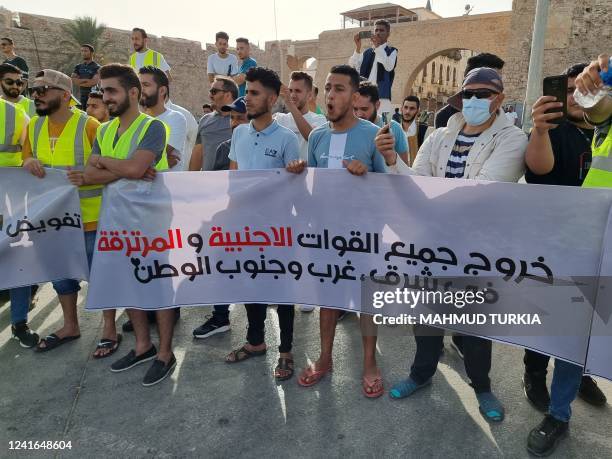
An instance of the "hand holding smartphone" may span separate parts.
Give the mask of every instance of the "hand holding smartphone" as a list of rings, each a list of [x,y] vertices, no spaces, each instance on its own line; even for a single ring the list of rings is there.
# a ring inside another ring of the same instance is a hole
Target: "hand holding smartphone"
[[[548,121],[550,124],[559,124],[566,119],[567,113],[567,102],[568,80],[566,75],[561,75],[557,76],[552,76],[544,78],[543,83],[543,96],[551,96],[555,97],[557,102],[563,103],[563,106],[559,109],[547,110],[546,113],[562,112],[562,116]]]

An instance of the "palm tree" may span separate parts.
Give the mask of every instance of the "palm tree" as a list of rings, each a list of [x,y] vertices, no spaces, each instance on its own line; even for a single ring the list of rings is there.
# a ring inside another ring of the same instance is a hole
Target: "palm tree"
[[[102,37],[106,29],[106,25],[98,22],[96,18],[89,16],[77,17],[73,20],[60,26],[67,37],[58,43],[58,62],[54,68],[61,70],[70,75],[76,63],[81,61],[80,50],[80,45],[87,43],[92,45],[96,51],[96,61],[103,65],[107,61],[118,61],[122,62],[127,60],[127,53],[121,53],[113,52],[110,46],[110,42]],[[69,50],[68,54],[65,50]]]

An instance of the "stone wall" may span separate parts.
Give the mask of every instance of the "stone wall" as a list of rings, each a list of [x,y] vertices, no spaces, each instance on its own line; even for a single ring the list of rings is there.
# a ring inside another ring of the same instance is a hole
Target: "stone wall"
[[[2,8],[0,12],[0,36],[11,37],[15,42],[16,52],[27,60],[30,70],[30,79],[39,70],[43,68],[70,69],[80,61],[79,46],[74,46],[62,28],[63,24],[70,23],[69,19],[57,18],[19,13],[20,27],[16,27],[14,22],[11,18],[12,12]],[[208,93],[209,86],[206,70],[206,63],[208,56],[216,51],[213,45],[207,44],[204,50],[200,42],[178,38],[149,36],[149,47],[162,53],[172,68],[171,96],[173,101],[196,114],[201,113],[201,104],[209,102]],[[104,33],[101,41],[109,43],[95,58],[100,62],[126,62],[131,50],[131,31],[109,28]],[[280,70],[280,54],[278,45],[274,42],[267,42],[265,51],[252,44],[252,56],[259,63],[278,71]]]

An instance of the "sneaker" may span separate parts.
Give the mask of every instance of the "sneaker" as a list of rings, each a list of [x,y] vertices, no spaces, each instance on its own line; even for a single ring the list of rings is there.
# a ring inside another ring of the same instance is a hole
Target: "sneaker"
[[[315,307],[314,306],[304,305],[299,305],[299,308],[301,312],[309,313],[314,311]]]
[[[154,359],[157,355],[157,350],[153,344],[150,349],[146,352],[136,357],[135,350],[131,350],[128,354],[115,362],[111,366],[111,371],[115,373],[125,371],[134,367],[138,365]]]
[[[463,361],[464,358],[463,347],[463,343],[461,338],[460,336],[452,335],[450,346],[457,354]]]
[[[142,385],[146,387],[152,386],[164,380],[171,374],[177,363],[174,354],[171,358],[167,364],[160,360],[156,359],[143,378]]]
[[[476,394],[479,405],[479,410],[486,420],[490,422],[500,422],[504,420],[505,414],[505,410],[503,405],[491,391]]]
[[[193,330],[193,334],[194,338],[198,339],[202,339],[207,338],[216,334],[222,333],[226,332],[230,330],[230,324],[229,320],[225,322],[221,322],[213,315],[203,324],[199,327]]]
[[[597,385],[594,379],[588,376],[583,376],[582,379],[578,395],[586,402],[594,406],[603,406],[607,403],[607,399],[605,395]]]
[[[27,348],[31,348],[37,345],[40,339],[38,334],[30,330],[26,322],[23,321],[18,323],[11,326],[12,334],[14,339],[18,340],[21,347]]]
[[[550,397],[548,389],[546,385],[546,379],[545,374],[525,373],[523,377],[523,386],[525,395],[531,404],[540,412],[547,413],[550,405]]]
[[[528,434],[527,447],[528,452],[538,457],[547,456],[553,452],[559,442],[568,434],[568,423],[560,421],[547,414],[541,423]]]

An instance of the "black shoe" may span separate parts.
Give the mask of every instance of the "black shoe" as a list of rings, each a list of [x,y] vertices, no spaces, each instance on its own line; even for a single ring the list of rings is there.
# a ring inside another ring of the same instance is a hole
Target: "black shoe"
[[[40,339],[38,334],[35,333],[30,330],[26,322],[23,321],[18,323],[11,326],[13,338],[19,341],[20,346],[26,348],[31,348],[37,345]]]
[[[136,356],[135,351],[131,350],[128,354],[115,362],[111,366],[111,372],[121,372],[132,368],[138,365],[154,359],[157,354],[157,350],[153,344],[150,349],[146,352],[140,355],[141,356]]]
[[[545,374],[525,373],[523,377],[523,386],[525,395],[531,404],[539,411],[544,413],[548,412],[550,401],[550,397],[546,382]]]
[[[527,448],[528,452],[538,457],[549,456],[555,449],[560,440],[566,436],[568,432],[568,423],[560,421],[547,414],[541,423],[529,433],[527,444]]]
[[[145,375],[143,379],[142,386],[148,387],[156,384],[162,381],[168,377],[172,372],[176,365],[176,360],[173,354],[168,364],[167,364],[160,360],[156,359]]]
[[[587,376],[583,376],[582,379],[578,395],[582,399],[586,402],[594,406],[603,406],[607,403],[607,399],[605,395],[597,385],[597,384],[591,377]]]
[[[230,330],[230,324],[229,320],[225,321],[221,321],[213,315],[203,324],[199,327],[193,330],[193,334],[194,338],[201,339],[207,338],[216,334],[222,333],[226,332]]]

